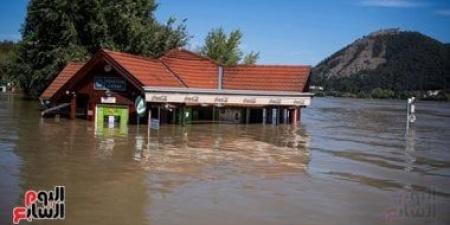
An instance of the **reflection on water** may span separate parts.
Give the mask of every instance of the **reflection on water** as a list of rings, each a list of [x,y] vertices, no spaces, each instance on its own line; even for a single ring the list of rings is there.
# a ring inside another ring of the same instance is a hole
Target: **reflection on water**
[[[198,172],[209,167],[223,167],[223,171],[239,169],[241,173],[248,173],[255,172],[263,174],[274,174],[278,172],[297,171],[303,171],[309,160],[307,148],[309,137],[304,131],[289,127],[262,127],[258,125],[241,126],[237,125],[199,125],[187,127],[173,126],[164,126],[159,130],[151,130],[150,139],[146,139],[141,135],[136,136],[134,159],[141,162],[145,169],[154,172],[169,172],[195,176],[206,175]]]
[[[450,194],[450,105],[446,103],[417,103],[417,123],[405,137],[404,104],[399,101],[385,101],[315,98],[312,106],[302,113],[303,126],[235,125],[203,124],[183,127],[170,124],[148,134],[146,126],[129,126],[126,131],[114,129],[96,129],[95,124],[87,121],[58,119],[40,119],[36,102],[27,102],[11,95],[0,95],[0,201],[1,211],[0,224],[9,224],[12,207],[20,203],[25,189],[50,189],[55,185],[65,185],[67,192],[67,221],[52,221],[56,224],[301,224],[449,224]],[[408,196],[415,193],[431,194],[436,213],[431,216],[413,217],[396,210],[406,207],[421,210],[421,206],[407,201],[397,202],[398,196]],[[38,224],[48,224],[41,220]]]

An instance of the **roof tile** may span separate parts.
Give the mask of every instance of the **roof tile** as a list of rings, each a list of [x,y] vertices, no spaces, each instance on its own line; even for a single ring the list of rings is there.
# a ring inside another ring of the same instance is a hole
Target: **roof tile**
[[[206,88],[212,89],[217,88],[218,67],[211,59],[203,57],[192,52],[183,49],[179,50],[177,49],[168,52],[167,54],[160,58],[162,62],[168,66],[173,73],[181,79],[185,83],[187,87],[192,88]]]
[[[66,82],[70,79],[81,69],[84,64],[82,63],[69,63],[57,76],[52,82],[44,91],[41,95],[41,98],[46,99],[51,98]]]
[[[125,53],[109,51],[110,50],[103,50],[123,67],[133,76],[145,86],[159,86],[178,87],[182,87],[184,86],[182,82],[175,75],[171,73],[161,61],[157,59],[148,58]]]
[[[173,49],[158,59],[139,56],[126,53],[117,52],[106,50],[101,50],[133,76],[144,86],[177,87],[216,89],[218,81],[218,66],[210,59],[189,51],[182,49]],[[307,66],[258,65],[237,65],[239,66],[224,67],[223,84],[223,89],[242,90],[283,91],[291,91],[302,92],[307,91],[307,84],[311,68]],[[69,63],[61,72],[43,93],[40,98],[50,98],[83,67],[84,64],[78,63]]]
[[[271,65],[237,65],[239,66],[227,67],[224,68],[224,79],[223,84],[224,89],[249,90],[284,91],[292,91],[301,92],[305,91],[310,72],[310,66],[293,66]]]

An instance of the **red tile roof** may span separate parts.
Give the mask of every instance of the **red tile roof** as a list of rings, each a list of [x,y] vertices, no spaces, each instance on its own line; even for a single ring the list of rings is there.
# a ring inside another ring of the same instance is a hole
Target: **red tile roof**
[[[218,65],[210,59],[189,51],[181,49],[173,49],[158,59],[139,56],[130,54],[106,50],[102,50],[93,58],[104,57],[111,62],[125,71],[143,86],[175,87],[188,88],[217,89],[218,77]],[[283,91],[287,91],[304,92],[308,90],[307,86],[310,72],[310,66],[291,66],[269,65],[237,65],[239,66],[224,67],[223,82],[223,89],[242,90]],[[71,79],[75,80],[74,75],[78,73],[82,76],[88,68],[79,73],[78,72],[85,64],[75,63],[69,63],[42,94],[41,98],[47,99],[52,97],[61,87]]]
[[[46,99],[51,98],[59,89],[81,69],[84,64],[82,63],[69,63],[57,76],[41,95],[41,98]]]
[[[227,67],[224,68],[224,74],[223,89],[248,90],[277,91],[290,91],[303,92],[307,90],[307,83],[311,68],[308,66],[292,66],[270,65],[237,65],[239,66]]]
[[[160,60],[144,57],[134,55],[125,53],[109,51],[110,50],[103,50],[124,68],[141,83],[145,86],[157,86],[180,87],[184,87],[183,82],[174,75]]]
[[[188,88],[201,88],[212,89],[217,88],[217,81],[218,67],[211,59],[200,56],[192,52],[182,49],[177,49],[170,51],[162,57],[160,59],[164,64],[168,66],[171,71],[183,81]]]

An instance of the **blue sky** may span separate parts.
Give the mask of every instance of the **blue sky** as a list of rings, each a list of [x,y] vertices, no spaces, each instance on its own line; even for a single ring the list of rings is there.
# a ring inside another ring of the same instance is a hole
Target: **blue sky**
[[[242,49],[247,52],[252,50],[261,52],[259,63],[276,64],[306,64],[313,65],[358,38],[378,29],[396,27],[406,30],[418,31],[444,42],[450,42],[450,1],[446,0],[319,0],[310,1],[290,0],[194,0],[160,0],[156,16],[161,21],[165,21],[171,16],[181,20],[186,18],[189,32],[193,37],[190,42],[189,48],[195,48],[202,44],[207,33],[213,28],[222,27],[227,31],[239,28],[244,34]],[[19,30],[23,22],[26,11],[27,0],[0,1],[0,39],[20,39]]]

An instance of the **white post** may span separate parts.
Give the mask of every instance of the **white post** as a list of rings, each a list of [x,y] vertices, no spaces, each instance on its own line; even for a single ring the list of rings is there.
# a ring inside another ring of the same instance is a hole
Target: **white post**
[[[288,124],[289,123],[288,120],[288,109],[284,108],[286,109],[283,109],[283,122],[284,124]]]
[[[406,134],[410,133],[409,132],[410,127],[410,123],[414,123],[416,121],[415,110],[415,98],[413,97],[407,99],[407,107],[406,124]]]
[[[277,108],[273,108],[272,111],[272,123],[273,125],[277,124],[278,120],[278,113]]]
[[[263,113],[262,117],[263,121],[263,124],[266,124],[267,118],[267,112],[266,108],[263,108]]]

